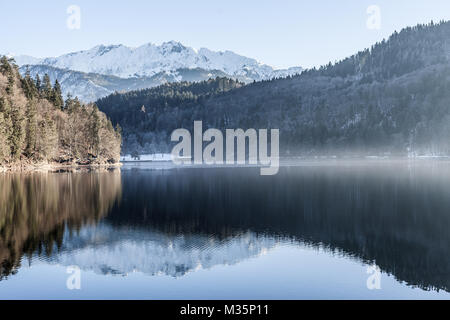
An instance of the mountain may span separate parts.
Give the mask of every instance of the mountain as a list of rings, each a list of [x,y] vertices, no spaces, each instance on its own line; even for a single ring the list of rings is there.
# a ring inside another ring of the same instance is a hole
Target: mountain
[[[31,63],[34,59],[27,56],[18,56],[14,58],[20,66],[27,64],[38,64],[88,73],[96,73],[124,78],[139,77],[152,77],[161,73],[172,73],[182,69],[201,69],[209,71],[221,71],[231,77],[249,81],[273,78],[275,70],[271,67],[260,63],[253,59],[236,54],[230,51],[218,52],[203,48],[197,51],[178,42],[170,41],[159,46],[150,43],[136,48],[132,48],[121,45],[113,45],[109,46],[99,45],[89,50],[71,53],[55,58],[36,59]],[[299,68],[294,68],[289,71],[283,69],[282,73],[299,72]]]
[[[226,76],[222,71],[206,71],[202,69],[181,69],[172,73],[166,72],[162,72],[151,77],[142,77],[122,78],[115,76],[92,73],[87,73],[66,69],[62,69],[44,65],[25,65],[19,69],[21,74],[25,75],[28,71],[32,77],[39,75],[41,80],[47,73],[52,80],[57,78],[61,85],[64,97],[70,94],[77,97],[82,101],[91,102],[116,92],[123,92],[154,87],[169,82],[176,82],[182,79],[189,81],[202,81],[211,78]]]
[[[152,87],[168,82],[191,81],[201,81],[217,77],[229,77],[246,83],[298,74],[303,70],[299,67],[278,70],[258,62],[254,59],[248,58],[229,51],[217,52],[204,48],[197,50],[185,46],[178,42],[170,41],[158,46],[150,43],[136,48],[127,47],[123,45],[97,46],[89,50],[70,53],[54,58],[45,58],[41,59],[28,56],[14,56],[16,62],[21,68],[22,75],[29,69],[32,76],[38,74],[42,77],[46,73],[50,74],[53,82],[56,78],[61,83],[64,94],[70,93],[87,102],[93,101],[115,91],[126,91]]]
[[[198,96],[182,95],[186,91],[190,91],[189,84],[182,88],[172,87],[172,92],[161,102],[158,97],[168,90],[163,86],[147,92],[134,92],[109,96],[98,101],[99,108],[107,113],[113,121],[122,124],[125,136],[124,150],[134,149],[141,153],[153,150],[164,152],[171,151],[170,132],[182,127],[192,130],[194,120],[203,120],[204,128],[280,128],[280,151],[286,155],[404,155],[412,156],[427,155],[450,155],[450,42],[450,21],[407,28],[361,52],[336,63],[305,71],[300,75],[249,84],[223,93]],[[146,108],[145,116],[139,109],[144,103]]]
[[[7,56],[9,58],[13,58],[15,61],[19,66],[26,65],[31,65],[38,64],[40,63],[42,59],[41,59],[26,55],[23,55],[17,56],[13,54],[8,54],[4,55]]]

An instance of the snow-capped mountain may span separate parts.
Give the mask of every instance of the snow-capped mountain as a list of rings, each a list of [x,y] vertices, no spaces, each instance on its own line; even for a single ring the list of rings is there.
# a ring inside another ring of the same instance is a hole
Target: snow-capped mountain
[[[260,63],[254,59],[248,58],[229,51],[217,52],[202,48],[198,51],[174,41],[170,41],[158,46],[150,43],[136,48],[132,48],[122,45],[113,45],[109,46],[99,45],[89,50],[71,53],[54,58],[37,59],[27,56],[16,56],[16,62],[21,66],[27,64],[39,64],[88,73],[95,73],[125,78],[136,77],[151,77],[162,72],[173,72],[179,69],[190,69],[219,70],[232,77],[253,80],[259,80],[268,79],[274,76],[274,72],[280,72],[271,67]],[[298,73],[299,69],[292,69],[292,73]],[[283,73],[291,73],[285,69]]]
[[[281,70],[277,70],[254,59],[242,56],[230,51],[217,52],[204,48],[197,50],[185,46],[178,42],[170,41],[160,45],[148,44],[135,48],[131,48],[123,45],[97,46],[89,50],[70,53],[54,58],[36,58],[29,56],[14,56],[16,62],[21,68],[22,73],[29,69],[32,76],[48,73],[54,82],[56,78],[61,83],[64,94],[70,93],[84,101],[89,102],[105,96],[115,91],[124,91],[151,87],[159,85],[165,82],[184,81],[200,81],[219,76],[234,78],[247,83],[249,82],[289,76],[300,73],[303,68],[297,67]]]

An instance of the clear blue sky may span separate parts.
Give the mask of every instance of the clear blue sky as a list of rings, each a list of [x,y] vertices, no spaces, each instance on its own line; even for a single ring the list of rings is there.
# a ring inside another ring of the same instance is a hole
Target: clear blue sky
[[[123,44],[134,47],[149,42],[159,44],[165,41],[174,40],[195,48],[205,47],[215,50],[231,50],[277,67],[285,67],[298,65],[306,67],[316,66],[348,56],[388,36],[395,30],[433,20],[450,20],[450,0],[444,0],[275,0],[229,0],[225,1],[205,0],[131,0],[125,1],[89,0],[45,0],[35,1],[16,0],[2,2],[0,6],[0,53],[26,54],[39,57],[55,56],[73,51],[88,49],[99,44]],[[68,30],[66,23],[68,16],[66,9],[73,3],[81,8],[81,30]],[[369,5],[379,5],[381,12],[381,28],[377,30],[367,29],[366,22],[369,16],[366,11]]]

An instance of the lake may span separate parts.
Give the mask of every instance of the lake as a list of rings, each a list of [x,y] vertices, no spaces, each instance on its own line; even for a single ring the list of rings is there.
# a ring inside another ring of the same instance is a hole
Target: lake
[[[285,162],[276,176],[261,176],[258,168],[201,167],[177,168],[165,163],[147,163],[127,164],[119,170],[104,170],[0,175],[0,299],[450,299],[450,163],[443,161],[341,161]]]

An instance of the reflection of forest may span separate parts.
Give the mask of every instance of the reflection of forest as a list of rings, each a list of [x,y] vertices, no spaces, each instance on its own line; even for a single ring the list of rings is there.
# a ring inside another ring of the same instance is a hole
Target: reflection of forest
[[[339,251],[363,261],[378,264],[383,271],[391,273],[400,280],[426,289],[435,288],[450,291],[450,182],[450,165],[436,166],[420,165],[409,167],[404,164],[390,166],[386,164],[377,166],[331,166],[282,168],[276,177],[260,177],[256,169],[182,170],[162,173],[147,171],[135,176],[124,173],[123,182],[126,187],[120,207],[114,207],[106,219],[114,225],[132,225],[138,228],[150,227],[172,235],[204,234],[218,238],[225,238],[251,231],[260,235],[277,236]]]
[[[0,175],[0,279],[14,272],[19,268],[22,256],[32,254],[36,251],[50,254],[54,248],[61,246],[64,232],[66,226],[71,230],[78,230],[85,224],[95,223],[107,214],[110,209],[121,194],[121,176],[119,170],[99,172],[79,173],[50,173],[10,174]]]
[[[1,274],[5,277],[19,268],[21,257],[36,252],[47,254],[60,247],[66,253],[76,249],[82,262],[94,266],[100,262],[95,260],[100,252],[108,267],[127,267],[127,262],[136,268],[130,256],[146,255],[145,260],[149,266],[159,261],[171,270],[191,259],[194,265],[211,250],[220,256],[215,261],[236,261],[252,255],[247,252],[219,251],[230,243],[245,244],[245,235],[251,234],[254,248],[265,248],[282,239],[300,245],[321,246],[367,262],[374,262],[384,271],[393,274],[397,279],[425,289],[442,289],[450,292],[450,260],[448,254],[450,246],[450,166],[423,166],[385,165],[376,167],[364,166],[335,167],[284,167],[276,177],[260,177],[258,169],[179,169],[166,171],[144,170],[122,170],[122,172],[9,175],[0,176],[0,248]],[[65,225],[71,231],[79,230],[83,225],[95,223],[104,218],[104,228],[97,228],[102,240],[92,239],[89,234],[62,242]],[[95,249],[95,255],[81,254],[86,246]],[[170,244],[179,251],[158,253]],[[190,248],[196,248],[197,256],[191,254]],[[71,264],[70,255],[66,255],[67,262]],[[175,241],[181,234],[183,241]]]

